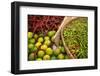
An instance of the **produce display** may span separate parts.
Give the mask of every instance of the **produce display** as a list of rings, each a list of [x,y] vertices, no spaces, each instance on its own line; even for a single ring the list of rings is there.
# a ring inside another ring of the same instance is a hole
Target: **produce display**
[[[31,32],[28,32],[28,60],[38,60],[36,61],[45,60],[51,60],[62,59],[66,59],[69,58],[65,56],[67,56],[63,46],[61,45],[58,46],[60,47],[56,47],[56,45],[52,42],[51,38],[55,35],[56,31],[49,31],[45,37],[45,35],[41,36],[40,34],[35,34]],[[35,38],[36,37],[38,38]]]
[[[76,20],[70,22],[64,30],[64,39],[66,44],[73,55],[77,57],[75,58],[79,58],[77,59],[82,58],[87,58],[88,56],[88,24],[87,20],[88,22],[87,17],[82,17],[84,18],[79,17],[81,18],[77,18]]]
[[[56,60],[71,59],[67,54],[64,45],[63,47],[63,43],[62,41],[60,36],[60,41],[59,46],[55,46],[57,45],[52,41],[52,39],[55,35],[64,18],[64,16],[46,16],[32,15],[28,15],[28,61],[32,61],[36,60],[34,61],[50,60]],[[87,18],[78,18],[78,19],[71,21],[68,25],[64,30],[63,34],[65,43],[66,43],[66,45],[74,56],[78,59],[81,58],[87,58],[87,47],[88,49],[87,34],[88,29],[87,26]]]

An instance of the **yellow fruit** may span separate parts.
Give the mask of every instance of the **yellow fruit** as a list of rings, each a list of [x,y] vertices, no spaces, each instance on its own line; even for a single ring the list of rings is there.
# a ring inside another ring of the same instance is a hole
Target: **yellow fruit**
[[[56,57],[59,59],[64,59],[64,55],[62,54],[60,54]]]
[[[50,60],[50,56],[49,55],[45,55],[43,58],[43,60]]]
[[[55,51],[54,49],[54,55],[58,56],[56,55],[60,54],[60,49],[58,47]]]
[[[38,42],[34,45],[38,48],[42,45],[40,44],[42,43]]]
[[[51,48],[47,48],[46,51],[47,56],[48,55],[52,55],[53,54],[53,50]]]
[[[38,42],[43,42],[43,38],[41,36],[39,39],[38,37]]]
[[[35,46],[32,44],[28,44],[28,48],[31,49]]]
[[[48,34],[49,38],[50,37],[54,36],[56,32],[54,31],[49,31]]]
[[[36,34],[34,34],[34,38],[37,39],[38,37],[38,35]]]
[[[42,45],[41,48],[42,50],[46,50],[47,49],[47,45]]]
[[[43,38],[46,40],[48,40],[51,39],[47,36]]]
[[[42,60],[42,58],[38,58],[35,60],[40,61]]]
[[[44,51],[40,50],[38,52],[38,57],[40,57],[40,58],[44,56],[45,52],[44,54]]]
[[[48,46],[52,43],[51,42],[50,40],[45,40],[44,44]]]
[[[33,43],[35,43],[35,39],[33,38],[31,39],[29,39],[29,43],[35,44]]]
[[[33,34],[32,32],[28,32],[28,37],[29,39],[32,38]]]

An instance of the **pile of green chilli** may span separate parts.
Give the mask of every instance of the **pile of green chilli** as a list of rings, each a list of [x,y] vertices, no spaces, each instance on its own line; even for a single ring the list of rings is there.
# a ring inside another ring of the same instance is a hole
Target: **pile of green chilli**
[[[66,45],[74,56],[77,56],[75,57],[79,59],[82,58],[87,58],[88,56],[88,18],[86,17],[82,17],[78,18],[69,23],[65,29],[64,30],[64,34],[63,32],[64,38],[64,42],[65,40]]]

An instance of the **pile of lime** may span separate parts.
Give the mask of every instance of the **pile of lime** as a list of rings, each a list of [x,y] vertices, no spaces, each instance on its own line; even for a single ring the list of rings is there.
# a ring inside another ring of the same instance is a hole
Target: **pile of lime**
[[[49,31],[49,33],[48,31],[46,35],[39,33],[40,34],[35,34],[31,32],[28,32],[28,60],[30,61],[34,60],[38,61],[45,60],[57,60],[68,59],[68,57],[63,46],[61,40],[60,43],[59,47],[55,47],[57,46],[51,41],[53,40],[51,40],[54,35],[55,35],[56,31]]]

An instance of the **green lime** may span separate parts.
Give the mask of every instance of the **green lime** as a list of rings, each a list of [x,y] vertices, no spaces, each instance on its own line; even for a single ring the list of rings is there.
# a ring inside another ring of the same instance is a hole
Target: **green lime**
[[[29,39],[32,38],[33,34],[32,32],[28,32],[28,37]]]
[[[36,58],[37,61],[42,61],[42,58]]]
[[[62,53],[65,53],[65,51],[64,47],[59,47]]]
[[[50,60],[50,56],[48,55],[44,55],[43,60]]]
[[[64,59],[64,55],[62,54],[60,54],[56,57],[59,59]]]
[[[30,53],[29,56],[29,60],[34,60],[35,58],[35,57],[34,53]]]
[[[70,58],[66,55],[65,54],[65,59],[69,59]]]
[[[38,57],[40,57],[40,58],[44,56],[45,52],[41,50],[39,50],[38,53]]]
[[[50,39],[47,35],[46,37],[45,35],[44,40],[49,40]]]
[[[29,43],[35,44],[33,43],[35,43],[35,39],[33,38],[31,39],[29,39]]]
[[[50,40],[45,40],[44,44],[48,46],[52,43],[51,42]]]
[[[38,48],[42,45],[40,44],[42,43],[38,42],[34,45]]]
[[[53,54],[53,50],[51,48],[47,48],[46,51],[47,56],[48,55],[52,55]]]
[[[38,50],[37,47],[33,47],[32,50],[32,52],[34,52]]]
[[[38,37],[38,35],[36,34],[34,34],[34,38],[37,39]]]
[[[54,31],[49,31],[48,34],[49,38],[50,37],[54,36],[56,32]]]
[[[58,47],[55,51],[54,49],[54,55],[58,56],[56,55],[60,54],[60,49]]]
[[[46,50],[47,49],[47,45],[42,45],[41,48],[42,50]]]
[[[35,46],[32,44],[28,44],[28,48],[31,49]]]
[[[43,42],[43,37],[39,37],[41,38],[38,38],[38,42]]]
[[[52,60],[56,60],[56,56],[52,56],[51,59]]]

